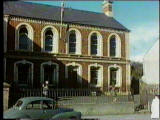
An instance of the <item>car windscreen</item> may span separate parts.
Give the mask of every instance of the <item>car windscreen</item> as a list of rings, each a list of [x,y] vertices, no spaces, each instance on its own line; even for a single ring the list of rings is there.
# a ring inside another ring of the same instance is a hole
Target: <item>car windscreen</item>
[[[20,100],[19,99],[15,105],[15,107],[20,107],[23,103],[24,102]]]

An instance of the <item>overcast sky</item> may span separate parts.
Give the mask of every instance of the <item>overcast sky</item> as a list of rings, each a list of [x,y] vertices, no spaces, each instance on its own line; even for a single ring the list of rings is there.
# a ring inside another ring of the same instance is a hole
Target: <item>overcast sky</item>
[[[145,53],[154,45],[155,41],[159,40],[159,1],[140,1],[142,2],[136,1],[131,1],[133,2],[125,1],[115,1],[114,0],[113,5],[114,18],[119,21],[119,22],[125,26],[130,30],[131,30],[130,35],[130,59],[136,61],[141,61]],[[65,2],[65,7],[70,7],[74,9],[78,9],[83,10],[98,12],[102,12],[102,2],[104,1],[77,1],[68,1],[70,2]],[[59,1],[53,1],[55,2],[49,1],[44,1],[46,2],[38,1],[31,1],[34,2],[44,4],[59,6],[61,6],[61,2]]]

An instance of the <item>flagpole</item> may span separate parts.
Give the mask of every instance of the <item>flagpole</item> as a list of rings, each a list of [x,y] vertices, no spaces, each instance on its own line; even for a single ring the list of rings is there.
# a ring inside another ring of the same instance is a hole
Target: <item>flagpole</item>
[[[62,25],[64,12],[64,0],[61,4],[61,20],[60,33],[60,38],[61,40],[62,32]]]

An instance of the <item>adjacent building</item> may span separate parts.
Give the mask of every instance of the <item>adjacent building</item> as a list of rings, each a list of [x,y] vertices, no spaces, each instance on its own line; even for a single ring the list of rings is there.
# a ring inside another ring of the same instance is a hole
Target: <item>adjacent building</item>
[[[77,10],[70,8],[61,7],[45,5],[19,1],[15,2],[8,1],[3,3],[4,9],[3,15],[4,25],[4,63],[5,69],[4,71],[5,81],[14,86],[21,88],[40,88],[45,81],[49,81],[50,88],[85,88],[96,87],[103,91],[108,91],[111,86],[117,87],[121,92],[128,93],[130,92],[130,71],[129,48],[129,30],[113,18],[112,2],[103,2],[103,13],[90,12],[90,11]]]

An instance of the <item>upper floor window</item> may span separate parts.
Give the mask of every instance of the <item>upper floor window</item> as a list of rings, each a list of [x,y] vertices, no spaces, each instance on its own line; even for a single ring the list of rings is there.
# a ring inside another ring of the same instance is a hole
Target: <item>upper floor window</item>
[[[110,40],[110,56],[116,56],[116,42],[115,35],[113,35]]]
[[[22,26],[19,31],[19,49],[25,50],[29,49],[29,44],[28,31],[25,26]]]
[[[108,49],[109,47],[108,52],[108,53],[110,57],[121,57],[121,42],[120,37],[116,34],[111,34],[109,37],[109,42],[108,46],[109,44]]]
[[[68,40],[67,44],[67,48],[66,53],[73,54],[81,54],[81,34],[79,30],[75,29],[70,29],[69,32]]]
[[[98,34],[94,33],[91,35],[91,55],[97,55],[97,52],[98,48],[97,50],[98,46],[97,35]]]
[[[45,51],[52,51],[54,46],[53,45],[53,31],[52,33],[51,29],[48,29],[45,33]]]
[[[74,54],[76,53],[76,34],[74,30],[72,30],[71,32],[70,30],[69,39],[69,53]]]
[[[23,23],[19,24],[16,28],[15,41],[15,48],[21,50],[33,50],[33,30],[31,26],[29,24],[25,23]]]
[[[89,50],[88,48],[89,54],[90,55],[102,56],[103,54],[103,44],[102,37],[100,33],[96,31],[94,31],[89,34],[89,38],[88,42],[89,41],[88,46]]]
[[[52,26],[46,26],[42,29],[41,36],[41,48],[43,49],[40,49],[44,52],[54,53],[58,53],[58,41],[59,37],[58,32],[56,28]]]

